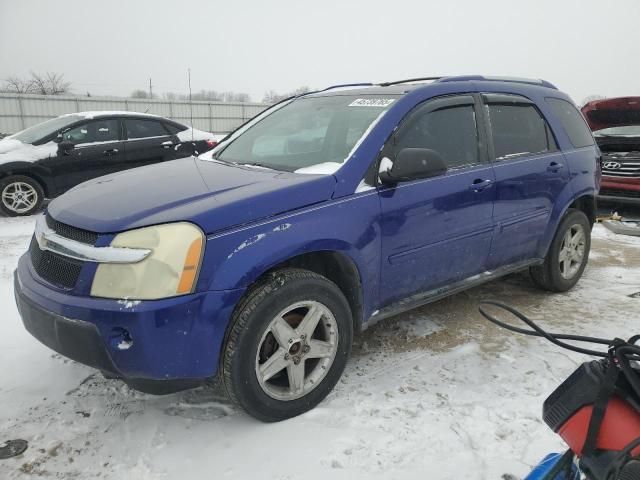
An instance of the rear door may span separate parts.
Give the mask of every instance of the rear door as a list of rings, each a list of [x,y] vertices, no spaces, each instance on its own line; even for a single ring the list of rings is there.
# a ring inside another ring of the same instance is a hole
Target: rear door
[[[484,131],[477,122],[480,105],[471,95],[458,95],[431,100],[416,108],[401,125],[382,152],[383,162],[392,161],[402,148],[428,148],[437,151],[447,164],[448,171],[441,176],[402,183],[395,186],[380,186],[379,193],[382,213],[381,224],[382,233],[381,298],[383,305],[421,291],[426,291],[461,280],[483,271],[489,254],[493,228],[492,218],[495,190],[493,169],[487,160]]]
[[[124,164],[122,168],[132,168],[165,161],[176,158],[176,154],[177,138],[169,132],[164,123],[160,120],[148,118],[124,117],[123,119],[126,142]]]
[[[66,152],[58,151],[57,155],[50,158],[46,163],[56,184],[58,191],[62,192],[82,182],[110,173],[112,165],[124,158],[124,146],[122,141],[120,124],[118,118],[100,118],[82,123],[62,133],[63,141],[74,143],[74,148]]]
[[[551,130],[545,119],[533,102],[521,96],[501,94],[484,94],[483,100],[490,140],[489,144],[496,177],[496,198],[494,212],[495,232],[488,267],[492,269],[507,265],[525,261],[535,258],[539,241],[546,230],[554,204],[569,180],[568,169]]]

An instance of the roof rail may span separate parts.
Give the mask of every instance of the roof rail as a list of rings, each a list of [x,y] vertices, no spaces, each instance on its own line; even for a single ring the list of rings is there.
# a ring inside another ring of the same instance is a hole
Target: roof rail
[[[508,82],[535,85],[551,88],[557,90],[557,87],[549,82],[541,79],[535,79],[516,77],[498,76],[465,75],[467,76],[452,76],[439,79],[438,82],[470,81],[491,81]]]
[[[406,79],[402,80],[394,81],[379,83],[378,85],[384,87],[401,84],[408,83],[426,81],[435,81],[439,80],[444,77],[438,76],[433,76],[431,77],[422,77]]]
[[[334,85],[315,91],[306,93],[317,93],[326,91],[339,88],[356,87],[364,87],[373,86],[373,84],[371,83],[350,83],[348,84],[340,84]]]

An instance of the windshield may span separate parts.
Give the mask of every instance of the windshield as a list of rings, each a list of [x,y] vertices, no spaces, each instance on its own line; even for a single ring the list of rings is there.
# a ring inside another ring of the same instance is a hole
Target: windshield
[[[300,173],[331,173],[344,163],[354,146],[367,130],[391,105],[398,96],[388,95],[383,97],[370,95],[350,96],[335,95],[323,97],[305,97],[297,99],[272,113],[251,127],[218,152],[214,158],[231,163],[246,164],[287,171],[300,171]]]
[[[635,137],[640,136],[640,125],[633,125],[629,126],[624,126],[607,128],[599,130],[593,133],[596,136],[624,136]]]
[[[72,124],[84,118],[76,115],[66,115],[64,116],[55,118],[38,124],[21,131],[12,136],[11,138],[16,139],[24,143],[30,144],[38,141],[61,130],[67,126]]]

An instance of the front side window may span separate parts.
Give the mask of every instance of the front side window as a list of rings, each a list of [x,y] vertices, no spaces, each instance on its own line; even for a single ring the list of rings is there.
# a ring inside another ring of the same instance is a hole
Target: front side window
[[[398,96],[348,95],[335,95],[323,97],[305,97],[295,100],[270,114],[248,129],[215,155],[215,159],[231,163],[257,165],[278,170],[293,171],[323,164],[337,168],[345,161],[353,148],[366,131],[392,104]]]
[[[96,120],[85,123],[62,133],[63,141],[68,141],[77,145],[82,144],[108,142],[119,140],[119,121],[115,119],[107,119],[103,120]]]
[[[590,131],[584,119],[578,110],[569,102],[565,100],[557,98],[547,98],[546,100],[556,117],[559,118],[567,135],[573,146],[577,148],[593,145],[594,141]]]
[[[168,132],[160,121],[144,119],[125,119],[125,127],[128,139],[133,139],[153,137],[167,136]]]
[[[63,130],[70,125],[77,122],[83,118],[83,117],[76,115],[65,115],[38,124],[21,131],[10,137],[16,139],[24,143],[31,144],[40,141],[49,136],[54,135]]]
[[[528,104],[511,104],[489,103],[487,107],[491,128],[496,159],[503,160],[513,157],[530,155],[555,150],[555,141],[549,128],[535,106]]]
[[[411,118],[403,128],[396,139],[394,146],[394,154],[405,148],[422,148],[435,150],[443,159],[449,168],[457,168],[468,165],[479,163],[479,143],[475,112],[473,105],[457,105],[423,113],[419,112]]]

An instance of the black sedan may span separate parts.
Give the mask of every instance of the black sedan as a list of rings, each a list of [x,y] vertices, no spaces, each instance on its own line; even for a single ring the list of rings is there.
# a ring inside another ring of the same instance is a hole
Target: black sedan
[[[14,216],[29,215],[38,210],[45,198],[54,198],[76,185],[90,179],[122,170],[189,156],[209,150],[215,146],[218,136],[192,128],[162,117],[130,112],[81,112],[57,117],[0,140],[0,209],[5,215]]]

